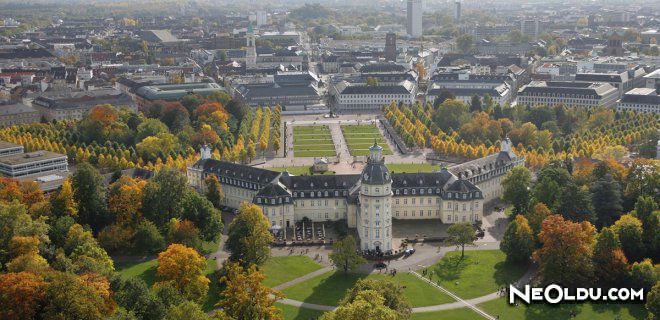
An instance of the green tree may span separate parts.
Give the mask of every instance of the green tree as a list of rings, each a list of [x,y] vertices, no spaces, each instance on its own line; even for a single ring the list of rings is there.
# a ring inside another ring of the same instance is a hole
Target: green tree
[[[530,195],[529,188],[531,181],[531,174],[529,170],[523,166],[516,166],[508,172],[502,183],[503,191],[503,200],[513,205],[514,213],[526,213]]]
[[[660,249],[660,212],[652,196],[640,196],[635,205],[634,216],[642,222],[643,232],[643,238],[649,252],[658,252]]]
[[[548,208],[552,210],[556,210],[559,206],[559,196],[561,192],[561,187],[557,182],[552,179],[548,177],[544,177],[543,179],[538,181],[535,185],[533,189],[533,202],[539,202],[545,204]]]
[[[360,264],[366,263],[366,260],[357,253],[357,247],[355,239],[350,235],[349,235],[342,239],[338,241],[333,244],[333,252],[329,254],[329,258],[332,262],[337,268],[347,272],[354,269]]]
[[[601,178],[593,182],[590,187],[591,199],[596,217],[598,226],[610,226],[620,217],[623,210],[622,203],[622,192],[619,184],[610,174],[606,174]]]
[[[97,232],[110,223],[112,218],[107,214],[106,193],[106,189],[103,178],[98,171],[90,163],[80,163],[72,179],[74,191],[74,198],[78,205],[78,212],[77,221],[81,224],[90,226],[94,232]]]
[[[528,263],[534,249],[535,242],[532,230],[526,218],[522,215],[517,215],[515,219],[508,226],[501,243],[500,244],[500,248],[507,256],[507,260],[519,263]]]
[[[469,53],[472,51],[473,41],[473,37],[469,34],[461,34],[456,40],[457,49],[462,53]]]
[[[176,169],[172,168],[164,168],[157,173],[155,177],[148,182],[143,191],[143,212],[145,216],[159,227],[162,227],[173,218],[180,218],[183,212],[183,208],[182,203],[184,198],[182,195],[186,194],[188,187],[186,176]]]
[[[645,306],[649,313],[653,318],[650,319],[655,319],[660,318],[660,281],[658,281],[647,295],[647,300]]]
[[[398,316],[396,312],[385,305],[385,299],[377,292],[373,290],[366,290],[358,293],[358,295],[349,304],[341,305],[335,310],[324,314],[321,318],[321,320],[362,320],[367,319],[390,320],[396,320]]]
[[[585,221],[594,222],[595,218],[591,201],[591,197],[586,186],[581,187],[571,181],[562,188],[559,198],[559,207],[556,211],[560,213],[566,218],[576,222]]]
[[[464,257],[464,250],[466,245],[473,245],[475,240],[476,240],[474,227],[469,223],[456,223],[452,225],[447,229],[448,237],[446,240],[446,243],[451,246],[461,246],[461,259],[465,258]]]
[[[446,132],[451,129],[458,130],[462,124],[469,120],[469,111],[467,106],[462,101],[456,100],[446,100],[438,106],[438,110],[434,113],[433,118],[434,123],[441,129]]]
[[[633,261],[639,261],[644,257],[645,249],[643,241],[643,235],[642,222],[630,214],[626,214],[616,221],[612,228],[617,234],[621,243],[622,248],[627,258]]]
[[[471,97],[470,110],[470,112],[480,112],[483,110],[481,97],[480,97],[476,94]]]
[[[339,304],[342,305],[346,305],[354,303],[361,291],[372,290],[376,292],[384,298],[384,305],[397,313],[397,319],[409,319],[412,311],[411,305],[407,300],[403,291],[404,289],[402,286],[394,282],[386,280],[382,280],[360,279],[352,288],[348,290],[344,297]]]
[[[214,318],[206,314],[202,309],[200,305],[190,301],[185,301],[177,305],[170,306],[166,313],[162,319],[165,320],[177,320],[181,319],[198,320],[210,320]]]
[[[225,246],[230,253],[230,261],[239,262],[242,266],[247,267],[252,264],[261,265],[270,257],[270,246],[273,241],[273,237],[269,229],[270,223],[259,206],[253,204],[243,203],[239,210],[239,214],[234,218],[229,226],[228,237]]]
[[[46,319],[103,319],[112,313],[112,302],[109,291],[103,292],[103,281],[87,283],[80,277],[73,274],[61,272],[52,272],[47,275],[47,279],[48,285],[45,291],[45,299],[46,303],[41,311],[40,317]],[[97,282],[100,286],[93,286]]]
[[[138,253],[147,254],[153,254],[162,251],[165,247],[165,242],[163,237],[154,223],[148,220],[144,220],[140,222],[136,228],[135,233],[133,237],[133,248],[134,252]]]
[[[143,279],[136,277],[132,277],[125,280],[118,280],[120,282],[115,290],[115,299],[118,304],[134,314],[139,319],[161,319],[165,311],[165,307],[162,303],[150,289]]]
[[[200,230],[201,238],[206,241],[216,241],[220,236],[224,227],[222,221],[221,212],[213,206],[213,203],[190,188],[184,196],[183,205],[183,213],[182,218],[192,221]]]
[[[642,261],[633,263],[630,269],[629,275],[630,281],[630,285],[635,288],[643,288],[647,291],[651,289],[651,288],[656,282],[660,280],[656,273],[656,268],[650,259],[645,259]]]
[[[40,244],[45,245],[49,244],[50,240],[48,236],[49,226],[46,222],[47,218],[43,216],[36,219],[34,219],[28,214],[26,206],[15,200],[10,203],[0,202],[0,264],[4,265],[11,257],[9,248],[12,239],[16,236],[33,236],[37,238]]]
[[[438,108],[444,101],[449,100],[453,100],[457,98],[451,93],[451,92],[446,89],[442,89],[439,94],[437,98],[433,101],[433,105],[434,109],[438,109]]]

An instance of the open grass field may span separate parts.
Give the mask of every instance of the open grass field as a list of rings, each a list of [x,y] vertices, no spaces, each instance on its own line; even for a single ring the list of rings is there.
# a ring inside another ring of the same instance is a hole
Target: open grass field
[[[294,156],[299,157],[311,157],[332,156],[336,155],[334,144],[328,126],[318,125],[316,126],[294,126],[293,129]]]
[[[532,305],[519,304],[517,307],[509,305],[505,297],[486,302],[478,305],[484,311],[494,316],[499,315],[499,319],[504,320],[553,320],[557,319],[598,320],[603,319],[634,320],[642,320],[646,319],[647,313],[643,304],[595,304],[591,303],[575,304],[566,303],[559,305],[536,304]]]
[[[304,320],[317,319],[325,312],[304,308],[300,308],[279,303],[275,303],[277,308],[283,311],[284,319],[287,320]]]
[[[316,304],[336,306],[341,298],[345,295],[346,290],[350,289],[360,278],[377,279],[384,279],[393,281],[405,287],[404,294],[414,307],[427,306],[453,302],[453,299],[440,291],[412,275],[407,273],[400,273],[393,277],[381,274],[373,274],[369,275],[361,274],[337,272],[332,271],[321,275],[285,289],[283,291],[287,298]]]
[[[441,261],[427,268],[433,271],[433,280],[440,279],[440,284],[460,297],[466,299],[474,298],[486,295],[497,291],[499,287],[507,285],[520,279],[528,269],[525,267],[505,262],[506,257],[504,253],[499,250],[490,250],[476,251],[470,250],[465,252],[465,256],[462,260],[460,251],[448,252]]]
[[[260,268],[266,277],[264,281],[264,284],[271,287],[281,284],[322,268],[321,266],[310,258],[306,256],[282,256],[278,257],[272,257]]]
[[[375,139],[383,149],[383,155],[389,155],[393,154],[386,141],[376,126],[367,124],[368,125],[347,125],[341,126],[343,134],[348,146],[349,152],[354,156],[365,156],[369,154],[369,149],[373,144]]]

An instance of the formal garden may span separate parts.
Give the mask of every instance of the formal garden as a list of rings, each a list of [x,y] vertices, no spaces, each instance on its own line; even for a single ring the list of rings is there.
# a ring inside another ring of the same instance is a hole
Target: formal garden
[[[393,154],[386,141],[378,129],[375,125],[343,125],[341,128],[349,150],[350,154],[354,156],[365,156],[369,155],[369,149],[376,140],[383,149],[383,155],[389,155]]]
[[[312,157],[335,156],[336,154],[335,147],[328,126],[322,125],[316,125],[312,126],[293,126],[293,139],[294,157]]]

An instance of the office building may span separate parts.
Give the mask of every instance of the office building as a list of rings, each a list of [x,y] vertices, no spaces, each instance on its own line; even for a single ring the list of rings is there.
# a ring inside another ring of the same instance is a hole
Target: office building
[[[635,88],[625,93],[616,106],[617,110],[630,110],[640,112],[660,113],[660,97],[654,88]]]
[[[407,0],[407,33],[410,37],[415,38],[421,37],[423,32],[422,25],[422,17],[423,13],[422,0]]]
[[[396,45],[397,37],[395,33],[388,33],[386,34],[385,43],[385,57],[386,61],[396,61],[397,55],[397,47]]]

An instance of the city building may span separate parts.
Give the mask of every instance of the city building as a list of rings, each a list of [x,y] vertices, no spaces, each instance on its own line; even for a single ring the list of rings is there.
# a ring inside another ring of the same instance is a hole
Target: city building
[[[629,110],[643,112],[660,113],[660,97],[654,88],[635,88],[625,93],[616,105],[617,110]]]
[[[397,37],[395,33],[388,33],[386,34],[385,43],[385,60],[388,61],[396,61],[397,55],[398,55],[396,43]]]
[[[659,68],[654,71],[651,72],[643,77],[644,79],[644,87],[648,88],[652,88],[656,89],[656,91],[660,93],[660,68]]]
[[[382,148],[376,144],[371,147],[366,166],[360,174],[295,176],[285,172],[280,172],[211,159],[209,147],[202,147],[202,158],[187,169],[188,183],[201,192],[205,192],[204,179],[210,174],[216,175],[225,193],[223,205],[237,209],[242,202],[254,203],[263,208],[264,214],[273,225],[290,228],[303,219],[319,222],[345,220],[349,228],[356,228],[359,236],[361,250],[392,251],[392,228],[396,228],[396,220],[420,220],[433,219],[448,224],[463,222],[475,223],[482,220],[484,204],[502,194],[501,180],[513,167],[524,164],[524,159],[515,155],[511,150],[511,141],[504,139],[499,153],[435,172],[423,173],[394,173],[389,171],[382,155]]]
[[[42,150],[28,153],[18,153],[0,157],[0,173],[12,178],[54,171],[68,171],[67,155]]]
[[[39,111],[32,107],[21,103],[14,104],[0,105],[0,126],[9,126],[13,125],[35,123],[40,122],[41,118]]]
[[[4,141],[0,141],[0,157],[2,157],[17,154],[22,154],[24,151],[24,147],[21,145],[16,144]]]
[[[383,106],[393,102],[399,103],[412,104],[415,100],[417,92],[417,83],[406,80],[397,84],[387,85],[378,85],[372,86],[360,83],[351,83],[347,81],[342,81],[335,85],[332,91],[334,99],[334,106],[339,110],[344,110],[348,111],[355,110],[378,110]]]
[[[132,98],[128,95],[115,89],[101,89],[103,90],[85,91],[67,91],[57,92],[47,95],[41,95],[37,97],[32,101],[32,105],[47,121],[73,119],[81,119],[89,110],[98,105],[110,104],[117,108],[123,108],[131,110],[133,112],[137,112],[137,107]]]
[[[574,82],[566,81],[533,81],[522,87],[518,93],[518,103],[531,106],[542,105],[554,106],[560,104],[570,107],[594,107],[599,106],[610,107],[614,107],[618,98],[618,89],[607,83]]]
[[[494,102],[503,106],[512,101],[513,95],[513,90],[516,86],[516,80],[512,75],[506,74],[473,74],[469,70],[463,69],[456,70],[447,68],[449,69],[441,69],[432,76],[429,81],[429,85],[426,93],[426,101],[432,103],[440,94],[444,90],[451,92],[457,99],[469,104],[471,102],[472,96],[476,95],[483,98],[486,94],[490,95]]]
[[[423,13],[422,0],[407,0],[407,20],[406,27],[407,33],[410,37],[415,38],[421,37],[423,32],[422,25],[422,17]]]
[[[454,23],[458,25],[462,24],[461,23],[461,1],[459,0],[455,0],[454,3]]]
[[[205,83],[166,84],[164,85],[154,85],[142,86],[136,89],[136,97],[141,103],[158,100],[163,100],[170,101],[179,100],[185,96],[190,94],[194,94],[204,96],[208,96],[216,92],[224,91],[225,89],[217,83]]]

